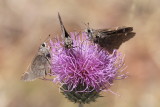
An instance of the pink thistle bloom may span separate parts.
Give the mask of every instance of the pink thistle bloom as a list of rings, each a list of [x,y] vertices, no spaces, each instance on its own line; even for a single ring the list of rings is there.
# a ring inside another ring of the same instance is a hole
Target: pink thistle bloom
[[[51,52],[52,60],[51,65],[52,75],[55,76],[54,81],[54,82],[58,82],[61,86],[65,85],[66,86],[65,91],[86,92],[90,92],[95,90],[98,92],[104,90],[108,90],[108,88],[112,85],[114,80],[119,78],[120,77],[124,78],[124,75],[120,75],[121,70],[120,72],[119,70],[124,66],[122,55],[115,50],[112,55],[110,54],[105,50],[100,49],[96,44],[93,44],[86,40],[86,36],[83,32],[81,38],[79,34],[76,38],[74,33],[71,34],[73,40],[74,46],[70,49],[66,49],[62,46],[63,42],[58,40],[56,42],[50,41],[51,46],[52,50]],[[76,87],[83,86],[83,88],[78,88]]]

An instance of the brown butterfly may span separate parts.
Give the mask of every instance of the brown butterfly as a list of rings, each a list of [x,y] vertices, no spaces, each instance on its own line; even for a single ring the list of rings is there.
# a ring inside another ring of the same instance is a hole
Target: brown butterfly
[[[48,45],[44,42],[39,48],[37,55],[36,55],[28,69],[27,72],[26,72],[22,75],[21,80],[27,81],[31,81],[36,79],[39,78],[44,78],[50,71],[50,60],[51,56],[49,51],[49,47],[46,46]]]
[[[68,33],[65,28],[62,21],[59,13],[58,14],[58,19],[59,19],[62,32],[62,37],[64,41],[64,47],[68,49],[71,48],[73,48],[73,41]]]
[[[88,27],[85,31],[90,40],[97,44],[99,44],[100,47],[104,48],[110,53],[112,53],[114,49],[118,49],[122,43],[126,42],[127,41],[135,36],[135,32],[131,32],[133,31],[133,27],[119,27],[107,29],[93,29],[89,28],[89,24],[88,23]]]

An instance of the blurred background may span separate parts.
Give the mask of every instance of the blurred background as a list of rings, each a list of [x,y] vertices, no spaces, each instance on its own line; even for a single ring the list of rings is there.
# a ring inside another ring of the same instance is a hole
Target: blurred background
[[[0,0],[0,72],[0,107],[75,107],[78,105],[68,101],[60,92],[57,85],[47,81],[37,80],[33,82],[24,82],[20,80],[21,75],[25,72],[32,59],[36,53],[39,46],[50,33],[52,37],[61,33],[57,15],[59,11],[63,21],[68,31],[79,31],[85,29],[84,23],[90,22],[90,27],[97,28],[106,28],[120,26],[133,26],[136,33],[135,37],[121,46],[119,51],[125,54],[125,62],[128,67],[126,70],[130,76],[126,79],[119,81],[115,81],[114,86],[110,89],[114,92],[119,94],[119,96],[109,92],[101,94],[106,97],[98,98],[97,102],[85,105],[85,107],[160,107],[160,46],[160,13],[159,0],[108,0],[68,0],[64,1],[60,0]]]

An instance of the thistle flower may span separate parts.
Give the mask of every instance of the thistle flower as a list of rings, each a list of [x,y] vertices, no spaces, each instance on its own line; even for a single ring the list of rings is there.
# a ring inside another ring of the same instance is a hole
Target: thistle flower
[[[86,35],[83,32],[81,36],[79,35],[75,36],[75,34],[71,33],[72,38],[74,43],[73,48],[69,49],[65,49],[63,46],[63,42],[58,39],[55,41],[50,40],[51,47],[52,49],[51,54],[52,58],[51,63],[51,74],[55,77],[53,81],[54,83],[58,83],[60,86],[61,91],[69,100],[74,102],[77,103],[89,103],[96,100],[96,98],[100,97],[100,92],[103,91],[108,91],[111,86],[116,79],[123,78],[124,76],[125,75],[121,75],[122,69],[124,62],[121,54],[116,51],[118,50],[114,50],[113,54],[109,54],[106,50],[101,49],[100,47],[95,44],[92,43],[86,39]]]

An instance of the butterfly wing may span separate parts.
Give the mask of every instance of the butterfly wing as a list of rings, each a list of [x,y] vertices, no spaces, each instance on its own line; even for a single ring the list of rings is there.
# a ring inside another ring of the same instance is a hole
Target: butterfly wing
[[[25,81],[31,81],[38,78],[45,77],[45,76],[50,70],[50,66],[49,61],[45,56],[41,55],[37,55],[34,59],[31,65],[32,66],[29,66],[28,72],[26,72],[22,75],[21,79]]]
[[[121,33],[128,33],[133,31],[133,27],[114,27],[116,28],[103,29],[98,29],[97,31],[105,35],[109,35]]]
[[[65,37],[66,38],[70,37],[70,36],[66,30],[63,24],[60,14],[58,12],[58,17],[60,24],[62,32],[63,39]]]
[[[100,38],[98,40],[98,44],[102,47],[103,47],[108,50],[109,53],[112,53],[114,49],[118,49],[122,43],[127,41],[135,36],[135,33],[131,31],[134,29],[131,27],[119,27],[117,28],[111,29],[99,30]]]
[[[73,45],[73,41],[70,36],[66,30],[64,26],[61,18],[59,13],[58,12],[58,17],[60,24],[62,32],[62,37],[64,40],[64,46],[67,48],[71,48]]]

